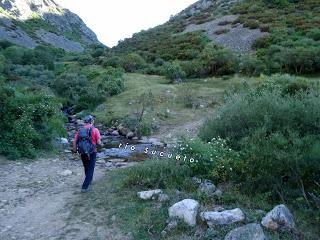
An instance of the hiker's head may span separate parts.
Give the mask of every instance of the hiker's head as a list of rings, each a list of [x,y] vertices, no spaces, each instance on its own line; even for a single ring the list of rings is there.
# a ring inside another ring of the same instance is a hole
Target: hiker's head
[[[94,116],[90,115],[89,115],[85,117],[84,122],[84,123],[89,124],[93,124],[94,122]]]

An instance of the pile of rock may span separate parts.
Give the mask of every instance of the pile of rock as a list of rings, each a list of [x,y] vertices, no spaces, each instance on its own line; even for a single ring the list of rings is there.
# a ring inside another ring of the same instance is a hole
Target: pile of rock
[[[178,220],[181,220],[191,227],[195,227],[199,221],[206,223],[210,230],[217,226],[234,224],[235,223],[244,223],[248,221],[243,211],[239,208],[227,210],[220,206],[211,211],[201,211],[205,207],[200,206],[199,202],[193,199],[185,199],[175,203],[169,207],[168,212],[169,218],[166,223],[166,227],[162,232],[163,236],[178,226]],[[224,239],[227,240],[238,240],[242,239],[251,240],[263,240],[267,239],[265,235],[262,227],[275,231],[295,231],[294,217],[285,205],[278,205],[264,216],[260,224],[258,223],[248,223],[240,227],[234,229],[227,233]],[[145,200],[151,200],[160,199],[162,195],[166,196],[166,201],[170,200],[168,195],[165,195],[161,189],[156,189],[137,193],[139,198]],[[205,181],[200,184],[198,190],[205,193],[212,194],[218,190],[210,181]]]

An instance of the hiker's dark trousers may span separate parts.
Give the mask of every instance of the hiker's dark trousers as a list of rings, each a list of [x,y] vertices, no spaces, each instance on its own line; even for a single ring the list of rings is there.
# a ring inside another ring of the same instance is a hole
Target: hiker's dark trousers
[[[82,186],[82,189],[87,189],[91,183],[93,178],[94,171],[96,160],[96,152],[92,153],[91,152],[90,156],[85,154],[81,154],[81,158],[83,163],[85,174],[85,179]]]

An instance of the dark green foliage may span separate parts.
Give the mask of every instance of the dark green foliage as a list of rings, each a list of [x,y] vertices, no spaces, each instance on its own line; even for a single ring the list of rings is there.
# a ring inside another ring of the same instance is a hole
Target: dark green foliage
[[[307,193],[316,189],[319,178],[316,172],[320,172],[320,165],[318,151],[316,150],[320,140],[320,114],[319,107],[320,101],[318,85],[300,78],[286,76],[276,76],[255,88],[250,88],[246,85],[242,90],[228,96],[225,105],[220,108],[213,118],[207,119],[200,132],[201,138],[207,141],[219,136],[227,140],[231,147],[241,151],[241,159],[234,161],[228,161],[224,163],[225,172],[220,171],[220,175],[225,175],[227,179],[234,181],[239,184],[242,190],[249,193],[268,192],[283,199],[289,197],[301,198],[310,203],[312,197]],[[228,173],[229,168],[234,170]]]
[[[51,142],[54,137],[64,133],[62,117],[57,103],[53,97],[50,97],[38,92],[16,90],[1,82],[0,89],[0,113],[2,117],[0,125],[0,128],[2,135],[0,142],[0,153],[12,158],[26,157],[31,158],[35,157],[38,150],[41,149],[49,149]]]
[[[146,64],[145,60],[138,54],[134,53],[131,53],[125,56],[121,59],[121,66],[128,72],[133,72],[143,68]]]
[[[262,73],[266,71],[266,68],[263,62],[260,60],[254,55],[245,55],[241,57],[239,65],[239,72],[248,76],[258,76]]]
[[[78,109],[91,109],[95,107],[99,104],[103,102],[106,98],[110,96],[115,95],[123,91],[124,87],[122,76],[123,73],[120,69],[109,68],[102,73],[91,70],[87,70],[83,72],[87,75],[76,73],[64,73],[58,77],[56,79],[51,85],[57,94],[65,99],[67,105],[76,105]]]
[[[238,63],[237,58],[234,53],[229,50],[221,48],[213,44],[208,44],[206,48],[204,50],[201,55],[201,59],[205,67],[206,71],[208,75],[223,75],[235,73],[237,66]]]
[[[180,63],[173,62],[175,63],[166,63],[164,67],[164,75],[173,82],[173,81],[185,78],[186,75],[179,64]]]

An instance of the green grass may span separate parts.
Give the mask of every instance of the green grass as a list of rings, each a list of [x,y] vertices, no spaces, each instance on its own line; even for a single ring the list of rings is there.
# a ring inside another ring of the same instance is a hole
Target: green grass
[[[125,91],[118,95],[111,97],[95,111],[98,121],[108,124],[110,124],[110,120],[119,120],[131,114],[136,110],[137,106],[134,102],[144,93],[151,91],[155,98],[155,104],[154,111],[146,114],[147,119],[151,119],[155,118],[155,122],[161,126],[165,126],[170,125],[174,126],[191,121],[199,119],[203,117],[214,109],[214,104],[222,101],[225,90],[231,87],[232,85],[240,83],[243,79],[236,77],[225,80],[218,78],[194,79],[182,84],[170,84],[168,80],[160,76],[145,75],[141,74],[133,73],[124,75],[125,85]],[[191,89],[194,100],[206,107],[200,108],[187,108],[179,99],[185,90],[187,90]],[[248,78],[247,81],[253,83],[260,80],[256,78]],[[171,112],[164,118],[162,115],[166,114],[167,108]]]
[[[242,209],[246,216],[245,223],[234,224],[227,226],[218,226],[214,228],[215,235],[222,239],[231,230],[246,223],[260,222],[264,214],[258,213],[257,210],[269,211],[276,205],[270,203],[267,196],[258,195],[252,198],[241,194],[231,185],[224,185],[224,195],[220,198],[209,198],[197,193],[194,188],[180,188],[179,196],[174,189],[178,189],[181,185],[180,179],[176,182],[176,176],[178,171],[174,170],[169,173],[165,170],[162,174],[171,182],[167,187],[162,188],[170,197],[170,201],[166,203],[160,203],[156,201],[142,201],[137,196],[137,192],[158,187],[157,182],[159,175],[162,170],[162,163],[157,160],[141,163],[132,169],[120,169],[110,172],[101,180],[94,185],[94,191],[90,194],[81,196],[77,204],[71,206],[71,213],[70,218],[75,219],[81,219],[85,220],[89,217],[95,219],[98,225],[109,227],[115,226],[120,229],[125,233],[130,233],[133,239],[206,239],[207,226],[198,219],[198,228],[193,228],[189,227],[179,221],[179,227],[169,234],[164,237],[160,233],[165,227],[168,216],[168,208],[174,203],[186,198],[192,198],[198,200],[200,204],[209,207],[214,204],[223,206],[226,210],[238,207]],[[315,214],[306,209],[299,209],[289,206],[295,217],[298,229],[302,234],[304,239],[318,239],[319,233],[315,220]],[[290,240],[293,238],[287,233],[279,233],[268,231],[264,229],[265,234],[272,240]],[[133,173],[142,171],[146,176],[141,176],[144,180],[147,176],[152,180],[148,183],[144,182],[139,184],[139,180]],[[101,217],[88,216],[86,212],[96,212]],[[128,183],[128,179],[133,180],[130,185],[124,185],[124,181]],[[187,175],[180,175],[187,181],[190,179]],[[151,181],[155,185],[148,185]],[[172,166],[178,167],[175,163]]]

